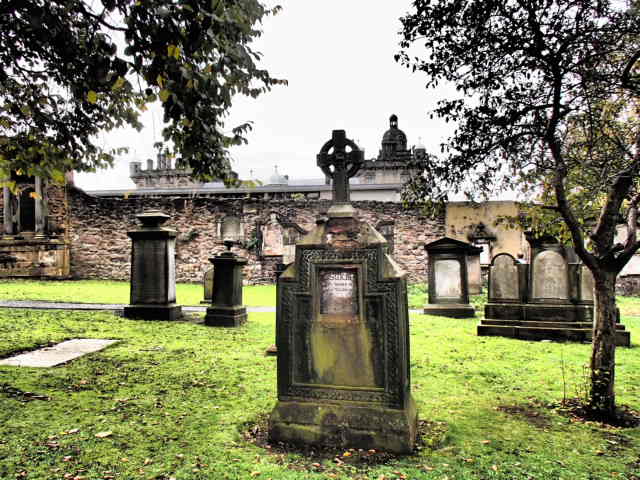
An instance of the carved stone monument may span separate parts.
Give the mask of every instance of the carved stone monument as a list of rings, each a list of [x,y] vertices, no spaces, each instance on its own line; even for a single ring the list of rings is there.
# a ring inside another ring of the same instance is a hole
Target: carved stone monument
[[[206,271],[203,277],[203,292],[204,290],[203,300],[199,303],[204,304],[212,304],[213,294],[214,267],[212,267]]]
[[[130,286],[130,304],[124,308],[124,316],[128,318],[135,318],[151,320],[175,320],[181,316],[181,307],[176,304],[175,271],[175,251],[176,231],[162,226],[170,217],[159,211],[149,211],[135,217],[142,223],[142,227],[138,230],[128,232],[128,236],[132,239],[131,281]]]
[[[489,291],[488,302],[485,306],[485,317],[477,327],[478,335],[491,335],[534,340],[548,339],[559,340],[587,341],[591,339],[593,318],[593,277],[588,268],[580,263],[573,249],[559,243],[551,237],[535,237],[528,235],[532,253],[532,265],[519,262],[507,254],[499,254],[493,258],[489,273]],[[617,345],[630,346],[630,333],[618,322],[616,339]]]
[[[339,130],[333,132],[332,139],[323,146],[318,156],[318,164],[333,180],[333,204],[325,219],[318,220],[316,228],[297,243],[295,260],[278,279],[277,298],[278,402],[270,417],[269,426],[270,437],[273,441],[385,450],[406,453],[413,449],[417,424],[416,405],[410,393],[408,311],[405,273],[386,252],[386,240],[370,225],[357,219],[353,208],[349,203],[348,179],[356,173],[363,157],[362,151]]]
[[[217,256],[209,259],[214,266],[214,275],[213,282],[212,305],[206,309],[205,324],[211,326],[236,327],[244,324],[247,319],[246,307],[242,306],[243,280],[242,268],[247,264],[247,259],[238,256],[231,252],[231,248],[235,242],[226,239],[224,243],[228,250]]]
[[[469,256],[479,256],[481,249],[468,243],[445,237],[425,245],[428,256],[429,267],[428,286],[428,303],[424,308],[424,314],[460,318],[475,317],[475,310],[469,303],[469,289],[468,274]]]

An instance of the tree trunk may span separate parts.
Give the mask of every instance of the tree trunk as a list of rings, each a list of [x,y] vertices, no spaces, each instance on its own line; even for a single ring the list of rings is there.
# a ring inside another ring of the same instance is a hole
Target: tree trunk
[[[615,415],[615,394],[614,390],[615,378],[615,368],[616,324],[617,316],[615,292],[615,286],[617,274],[612,272],[601,271],[594,275],[595,285],[595,315],[593,327],[593,334],[592,353],[590,366],[591,372],[591,382],[589,402],[594,414],[601,416],[608,417]]]

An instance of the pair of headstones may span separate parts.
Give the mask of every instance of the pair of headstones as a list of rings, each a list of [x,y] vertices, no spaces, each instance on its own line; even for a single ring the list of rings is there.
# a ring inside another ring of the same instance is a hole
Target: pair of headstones
[[[594,312],[593,277],[588,268],[579,261],[573,250],[548,237],[540,238],[529,237],[533,261],[529,264],[519,261],[505,253],[494,256],[490,267],[488,301],[485,307],[485,319],[477,326],[478,335],[494,335],[527,339],[551,339],[585,341],[591,338]],[[618,322],[616,342],[620,345],[630,345],[630,333]]]
[[[142,225],[140,229],[127,233],[132,240],[131,285],[131,304],[124,308],[124,317],[153,320],[175,320],[181,317],[181,307],[176,305],[175,268],[175,249],[176,231],[162,226],[170,218],[166,214],[156,211],[150,211],[137,216]],[[236,326],[245,322],[247,317],[246,309],[242,304],[242,267],[247,263],[246,259],[237,256],[230,251],[231,244],[227,244],[228,251],[210,259],[214,266],[215,278],[213,279],[212,304],[207,310],[204,324],[214,326]]]

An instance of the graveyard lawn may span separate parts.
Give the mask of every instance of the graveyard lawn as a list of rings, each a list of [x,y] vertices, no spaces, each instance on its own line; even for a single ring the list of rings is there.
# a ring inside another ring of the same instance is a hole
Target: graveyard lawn
[[[43,300],[61,302],[118,304],[128,304],[130,292],[129,282],[119,281],[89,280],[55,281],[20,280],[3,280],[0,284],[0,300]],[[275,306],[275,285],[244,286],[243,298],[245,306]],[[176,289],[177,303],[181,305],[200,305],[204,294],[202,284],[177,284]]]
[[[551,406],[566,397],[583,396],[587,380],[583,366],[589,361],[590,345],[523,341],[475,336],[476,320],[411,315],[411,364],[412,388],[421,418],[445,434],[425,439],[415,455],[385,458],[386,463],[375,463],[376,453],[364,453],[374,461],[351,464],[350,460],[363,452],[336,452],[337,458],[307,458],[292,450],[266,449],[245,440],[255,424],[262,424],[276,402],[276,359],[263,353],[273,341],[275,313],[251,313],[247,325],[233,329],[209,328],[199,324],[128,320],[105,312],[57,312],[2,309],[0,313],[0,357],[73,338],[109,338],[121,341],[102,351],[75,360],[66,365],[48,369],[0,367],[0,479],[134,479],[179,480],[226,479],[454,479],[640,479],[640,428],[614,428],[581,422],[561,414]],[[617,401],[640,411],[640,355],[638,347],[617,349]],[[635,339],[640,338],[640,318],[622,317]]]

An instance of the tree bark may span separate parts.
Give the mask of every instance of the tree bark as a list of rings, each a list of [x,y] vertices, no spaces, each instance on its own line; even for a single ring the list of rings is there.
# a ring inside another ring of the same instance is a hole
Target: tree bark
[[[595,315],[593,327],[593,334],[592,353],[590,366],[591,372],[591,387],[589,403],[594,414],[605,417],[611,417],[615,415],[615,349],[617,312],[615,294],[616,272],[602,271],[594,272],[595,288]]]

